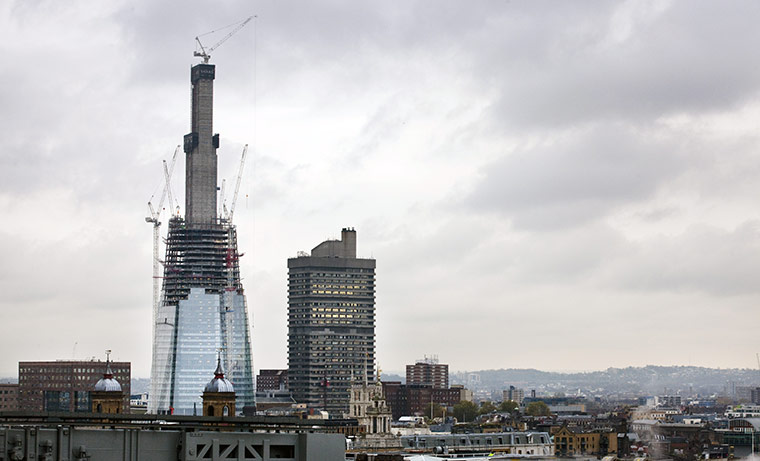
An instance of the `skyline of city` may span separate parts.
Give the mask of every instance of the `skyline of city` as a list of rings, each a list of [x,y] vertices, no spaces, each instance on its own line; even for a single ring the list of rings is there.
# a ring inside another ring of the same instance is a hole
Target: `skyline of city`
[[[453,371],[505,368],[576,371],[654,364],[756,369],[760,258],[758,126],[760,122],[760,72],[747,56],[760,12],[754,3],[681,3],[485,4],[410,2],[388,15],[381,2],[292,8],[272,3],[257,4],[256,19],[212,56],[220,71],[217,81],[215,128],[222,134],[218,171],[231,187],[243,145],[251,145],[236,214],[240,262],[253,328],[255,370],[287,368],[287,260],[349,225],[362,234],[361,257],[377,260],[376,364],[385,371],[402,375],[405,365],[426,354],[438,354]],[[244,1],[186,12],[149,2],[32,5],[14,1],[0,8],[0,27],[15,39],[0,46],[11,65],[5,70],[10,85],[0,90],[9,119],[0,132],[9,143],[0,156],[0,212],[5,216],[0,267],[0,322],[10,330],[0,340],[0,376],[15,376],[19,362],[97,356],[110,347],[117,361],[131,361],[134,378],[151,375],[151,228],[145,224],[146,202],[163,184],[161,160],[169,158],[189,126],[187,78],[195,36],[252,14]],[[185,196],[181,174],[172,177],[174,198]]]

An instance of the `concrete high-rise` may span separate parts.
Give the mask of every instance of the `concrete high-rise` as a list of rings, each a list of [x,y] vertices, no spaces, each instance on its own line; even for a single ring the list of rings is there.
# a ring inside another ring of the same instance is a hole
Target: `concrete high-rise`
[[[424,385],[442,389],[448,388],[449,376],[448,364],[439,364],[437,357],[425,357],[424,359],[416,361],[415,365],[406,365],[406,381],[407,385]]]
[[[239,412],[254,405],[255,394],[248,314],[245,295],[240,279],[236,227],[224,217],[217,216],[217,151],[220,136],[213,133],[213,82],[215,78],[215,65],[199,64],[191,68],[192,98],[191,132],[184,137],[184,151],[186,155],[186,217],[173,216],[169,222],[161,299],[154,323],[153,361],[148,412],[152,413],[201,414],[202,403],[201,395],[208,380],[208,370],[214,368],[219,350],[228,379],[234,383],[236,391],[236,408]]]
[[[356,231],[345,227],[342,231],[340,240],[328,240],[315,247],[309,255],[304,254],[288,259],[289,278],[288,337],[288,377],[290,389],[296,401],[313,407],[326,409],[333,417],[340,417],[347,412],[351,385],[356,381],[373,381],[375,354],[375,259],[356,258]]]

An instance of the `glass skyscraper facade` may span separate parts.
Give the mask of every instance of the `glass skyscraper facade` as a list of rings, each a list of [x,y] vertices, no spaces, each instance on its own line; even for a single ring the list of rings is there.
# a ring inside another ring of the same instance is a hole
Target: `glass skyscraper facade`
[[[186,217],[174,216],[169,220],[161,295],[154,322],[153,362],[148,412],[153,413],[202,414],[201,396],[209,375],[215,369],[218,352],[236,391],[236,409],[239,413],[255,405],[255,387],[253,375],[249,319],[244,291],[240,279],[236,228],[227,217],[217,217],[217,150],[220,136],[212,130],[213,83],[216,66],[201,63],[191,69],[192,95],[192,131],[183,138],[186,157]]]
[[[154,350],[154,366],[148,412],[155,413],[193,414],[201,411],[201,395],[209,374],[216,366],[217,353],[220,351],[228,379],[233,382],[236,392],[236,408],[241,412],[246,406],[253,407],[255,393],[247,306],[239,275],[234,227],[225,225],[208,226],[204,229],[188,229],[180,218],[175,218],[170,223],[164,276],[163,297],[156,321],[156,338]]]

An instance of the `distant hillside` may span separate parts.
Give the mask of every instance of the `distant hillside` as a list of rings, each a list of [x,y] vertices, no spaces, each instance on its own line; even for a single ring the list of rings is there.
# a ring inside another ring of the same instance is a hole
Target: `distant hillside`
[[[150,382],[150,378],[131,378],[131,386],[130,390],[133,395],[138,394],[145,393],[149,392]]]
[[[650,366],[641,367],[612,368],[602,371],[582,373],[566,373],[548,372],[532,369],[511,369],[485,370],[466,373],[480,375],[480,385],[473,385],[471,379],[469,385],[475,389],[495,390],[506,389],[511,385],[525,389],[526,393],[531,389],[548,393],[562,392],[568,394],[579,392],[588,395],[603,395],[613,393],[626,393],[642,395],[663,394],[667,389],[667,393],[699,393],[705,395],[716,393],[726,393],[732,396],[736,387],[747,386],[760,386],[760,371],[752,369],[719,369],[685,366]],[[468,384],[465,373],[452,373],[451,382],[455,384]]]
[[[383,373],[380,379],[384,382],[399,381],[403,384],[405,384],[405,376],[402,376],[397,374],[391,373]]]

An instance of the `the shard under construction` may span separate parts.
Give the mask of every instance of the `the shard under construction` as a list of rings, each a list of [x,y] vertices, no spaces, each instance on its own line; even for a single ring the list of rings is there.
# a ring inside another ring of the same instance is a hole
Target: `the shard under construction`
[[[238,413],[254,405],[255,392],[253,378],[248,313],[239,271],[236,227],[224,217],[217,215],[217,151],[220,136],[212,132],[214,64],[198,64],[191,68],[192,96],[192,113],[191,132],[184,137],[184,149],[186,156],[186,180],[185,217],[172,217],[169,222],[161,295],[154,324],[153,358],[149,402],[149,413],[200,414],[202,393],[210,372],[215,368],[219,350],[229,378],[235,386]]]

